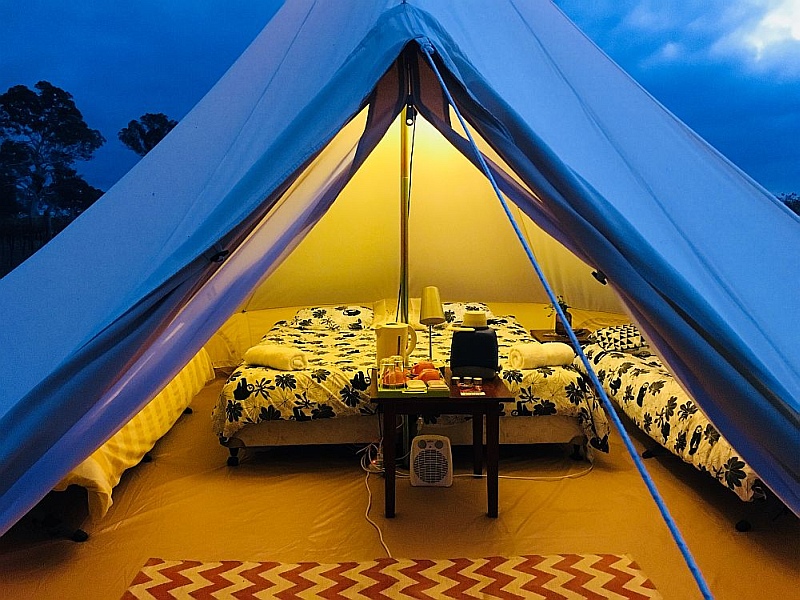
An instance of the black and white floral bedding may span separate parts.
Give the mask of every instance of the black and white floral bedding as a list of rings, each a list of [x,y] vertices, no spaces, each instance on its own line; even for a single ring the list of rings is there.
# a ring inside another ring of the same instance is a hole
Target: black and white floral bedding
[[[757,476],[723,437],[665,367],[658,357],[647,352],[640,337],[637,345],[626,340],[634,339],[623,335],[622,347],[612,331],[593,338],[600,342],[586,346],[584,350],[607,394],[638,427],[660,445],[701,471],[706,472],[746,501],[763,497],[764,493]],[[578,358],[574,364],[585,374],[585,369]],[[610,339],[604,334],[611,333]]]
[[[317,307],[300,310],[292,320],[279,322],[261,339],[260,344],[282,344],[302,350],[308,358],[308,369],[284,371],[243,364],[236,368],[224,385],[212,415],[214,433],[222,437],[231,437],[244,426],[267,420],[285,420],[306,421],[346,416],[375,415],[375,408],[368,396],[369,377],[376,360],[372,309],[361,306],[343,306],[335,308]],[[507,415],[524,417],[563,415],[578,419],[592,447],[607,451],[609,426],[603,409],[587,386],[586,379],[573,366],[540,368],[523,371],[503,368],[500,375],[516,396],[515,403],[504,408]],[[530,334],[513,316],[497,317],[488,313],[489,325],[497,331],[500,361],[503,365],[512,344],[532,341]],[[445,364],[449,356],[452,331],[445,327],[433,329],[433,359]],[[417,345],[409,360],[414,363],[428,358],[428,332],[419,330]],[[468,307],[483,307],[475,303],[445,303],[445,313],[454,321]]]

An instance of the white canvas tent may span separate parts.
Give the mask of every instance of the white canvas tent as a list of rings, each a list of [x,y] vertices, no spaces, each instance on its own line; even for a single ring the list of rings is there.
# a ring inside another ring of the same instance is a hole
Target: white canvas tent
[[[0,531],[5,531],[67,472],[138,410],[209,338],[237,307],[279,292],[254,290],[315,226],[411,97],[418,111],[450,141],[472,157],[457,126],[450,127],[450,111],[428,61],[434,60],[461,112],[500,161],[493,164],[502,189],[526,215],[588,265],[603,271],[631,315],[714,423],[771,488],[796,513],[800,513],[799,324],[792,317],[800,290],[790,252],[800,238],[800,220],[675,119],[586,39],[548,0],[446,3],[435,0],[329,2],[289,1],[224,77],[166,139],[88,211],[34,257],[0,281],[0,344],[4,377],[0,407]],[[378,251],[359,271],[365,279],[318,302],[391,296],[395,290],[388,252]],[[537,301],[532,287],[494,285],[492,292]],[[563,292],[589,302],[588,286],[564,282]],[[482,294],[473,277],[459,279],[474,298]],[[438,268],[421,276],[427,285],[448,271]],[[351,270],[338,266],[335,281],[351,282]],[[371,222],[380,210],[353,217]],[[341,234],[357,236],[370,228],[362,226]]]

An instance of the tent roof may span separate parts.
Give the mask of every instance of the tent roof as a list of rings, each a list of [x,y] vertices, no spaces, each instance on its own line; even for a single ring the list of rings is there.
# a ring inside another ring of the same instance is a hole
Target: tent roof
[[[0,421],[8,434],[0,448],[0,522],[11,523],[82,457],[98,445],[192,354],[322,215],[405,103],[404,81],[411,77],[417,107],[454,144],[460,143],[442,107],[442,95],[417,45],[431,49],[458,104],[470,123],[534,194],[505,187],[523,211],[580,257],[605,272],[632,314],[715,424],[795,512],[800,511],[800,445],[797,391],[800,387],[799,323],[784,316],[800,295],[800,284],[786,250],[800,238],[800,220],[666,111],[580,33],[549,0],[445,3],[435,0],[340,2],[288,1],[226,75],[164,141],[54,241],[0,282],[2,365],[15,376],[3,384]],[[329,141],[367,105],[371,113],[360,140],[334,163],[323,160]]]

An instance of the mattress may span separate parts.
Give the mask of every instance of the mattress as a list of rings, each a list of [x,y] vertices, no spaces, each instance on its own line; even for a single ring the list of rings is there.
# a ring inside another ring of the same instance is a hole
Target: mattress
[[[204,348],[200,350],[165,388],[160,392],[136,415],[105,443],[63,478],[53,490],[62,492],[70,485],[82,486],[88,491],[89,516],[96,520],[106,514],[112,504],[112,490],[119,482],[125,470],[139,463],[142,458],[173,425],[195,396],[215,375],[210,359]]]
[[[638,427],[657,443],[699,470],[708,474],[746,501],[764,497],[764,489],[757,475],[707,418],[694,401],[683,389],[657,356],[642,352],[640,346],[623,343],[624,348],[608,350],[608,343],[587,345],[584,350],[609,397]],[[614,344],[619,347],[619,337]],[[643,355],[636,357],[634,351]]]
[[[371,371],[376,363],[373,309],[363,306],[311,307],[300,310],[293,319],[277,322],[258,344],[282,345],[298,349],[306,355],[308,366],[304,369],[286,371],[242,363],[234,371],[225,383],[212,415],[212,430],[223,440],[237,435],[243,428],[268,421],[299,421],[316,422],[349,417],[375,416],[376,409],[367,392]],[[512,369],[507,366],[508,351],[513,344],[533,341],[531,335],[512,315],[494,316],[487,309],[489,325],[497,331],[502,377],[515,396],[515,402],[505,407],[505,416],[527,418],[559,415],[576,419],[592,447],[607,451],[609,426],[604,412],[586,384],[585,378],[572,365],[525,370]],[[429,337],[428,329],[417,330],[417,346],[409,358],[412,363],[428,358],[430,339],[434,361],[447,365],[452,335],[451,325],[459,321],[467,307],[486,306],[473,303],[445,303],[445,312],[451,323],[434,329]]]

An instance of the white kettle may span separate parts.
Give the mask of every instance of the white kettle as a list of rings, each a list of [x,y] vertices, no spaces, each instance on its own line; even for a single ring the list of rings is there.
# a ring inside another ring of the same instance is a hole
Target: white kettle
[[[376,349],[377,361],[376,366],[380,368],[381,360],[387,358],[398,355],[403,357],[404,364],[408,363],[408,357],[415,349],[417,340],[415,331],[410,325],[403,323],[390,322],[376,326]]]

